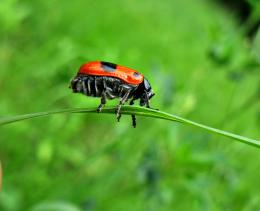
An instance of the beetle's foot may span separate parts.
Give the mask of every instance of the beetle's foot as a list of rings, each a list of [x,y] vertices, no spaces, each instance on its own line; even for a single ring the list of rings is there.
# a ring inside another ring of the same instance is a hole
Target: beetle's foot
[[[99,114],[102,110],[103,106],[104,105],[100,104],[97,109],[97,111]]]
[[[120,122],[120,119],[122,115],[121,114],[120,112],[117,116],[117,121]]]
[[[158,110],[160,109],[150,107],[146,107],[152,110],[160,111]]]
[[[135,115],[131,115],[132,119],[132,125],[135,129],[136,127],[136,119]]]

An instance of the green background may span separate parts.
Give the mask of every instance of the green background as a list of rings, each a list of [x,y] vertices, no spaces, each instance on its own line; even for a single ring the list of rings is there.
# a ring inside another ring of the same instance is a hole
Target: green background
[[[250,37],[246,35],[250,27],[258,21],[260,16],[260,6],[257,0],[249,1],[252,8],[251,16],[242,25],[234,9],[226,8],[220,1],[200,0],[166,0],[162,1],[150,0],[110,0],[64,1],[0,0],[0,116],[12,115],[72,107],[96,107],[99,103],[99,99],[71,93],[68,86],[81,64],[88,61],[101,60],[113,62],[139,70],[148,78],[156,94],[151,103],[152,107],[221,129],[256,139],[260,139],[260,30]],[[136,130],[131,127],[131,118],[124,115],[118,124],[114,115],[76,114],[51,116],[12,124],[0,128],[0,156],[4,173],[3,190],[0,194],[0,210],[6,211],[27,210],[35,211],[46,210],[76,211],[81,210],[224,210],[260,210],[260,154],[258,149],[241,143],[191,127],[167,121],[138,117]],[[118,101],[113,99],[107,105],[116,105]]]

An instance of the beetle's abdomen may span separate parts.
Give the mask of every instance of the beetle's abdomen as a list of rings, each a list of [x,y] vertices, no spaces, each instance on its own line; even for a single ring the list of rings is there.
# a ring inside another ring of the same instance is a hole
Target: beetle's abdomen
[[[77,75],[71,82],[71,87],[74,93],[81,93],[88,96],[97,97],[101,97],[103,92],[104,93],[105,93],[107,98],[109,99],[113,99],[117,97],[121,97],[124,93],[124,87],[127,86],[133,86],[133,91],[135,90],[136,86],[123,84],[125,83],[119,79],[111,77],[99,76],[81,75]]]
[[[81,76],[79,75],[72,80],[71,85],[73,92],[77,93],[81,93],[88,96],[97,97],[101,97],[102,91],[103,93],[104,88],[101,77],[87,76]]]

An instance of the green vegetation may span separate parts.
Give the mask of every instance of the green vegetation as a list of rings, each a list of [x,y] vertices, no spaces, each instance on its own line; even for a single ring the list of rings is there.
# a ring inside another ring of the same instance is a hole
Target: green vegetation
[[[190,0],[140,1],[115,0],[105,1],[35,1],[1,0],[0,8],[0,117],[10,116],[20,114],[79,107],[83,108],[96,107],[100,100],[72,93],[68,88],[69,81],[76,73],[79,66],[86,61],[101,60],[110,61],[134,68],[144,73],[151,83],[156,94],[151,103],[153,107],[217,128],[259,140],[260,134],[260,94],[259,90],[260,78],[259,74],[260,62],[260,30],[250,39],[245,34],[260,18],[258,0],[251,0],[252,12],[248,21],[241,25],[235,14],[215,1],[198,0],[196,4]],[[83,114],[75,115],[53,115],[43,118],[33,119],[0,127],[0,157],[4,175],[3,190],[0,194],[0,210],[8,211],[27,210],[174,210],[260,210],[260,187],[258,164],[260,160],[259,149],[239,142],[231,142],[228,138],[203,131],[193,127],[185,127],[180,124],[138,116],[136,129],[131,128],[131,117],[124,115],[119,124],[112,115]],[[109,107],[117,104],[116,100],[108,102]]]

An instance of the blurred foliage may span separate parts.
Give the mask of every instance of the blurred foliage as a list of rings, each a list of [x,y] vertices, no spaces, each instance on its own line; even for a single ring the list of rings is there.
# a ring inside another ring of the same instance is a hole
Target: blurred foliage
[[[83,62],[93,60],[107,60],[140,70],[150,80],[156,95],[152,101],[152,106],[173,113],[216,127],[253,138],[260,138],[260,31],[250,40],[243,34],[251,21],[240,24],[235,14],[215,1],[197,0],[196,4],[190,0],[159,1],[153,0],[65,1],[0,0],[0,116],[13,114],[28,113],[70,107],[98,106],[99,100],[70,93],[68,83]],[[0,157],[4,172],[3,190],[0,196],[0,210],[8,211],[27,210],[173,210],[260,210],[260,197],[258,164],[260,160],[260,155],[257,149],[243,144],[221,141],[222,137],[209,134],[193,128],[179,125],[173,126],[166,121],[137,118],[137,129],[132,129],[130,118],[123,116],[119,125],[111,116],[86,115],[56,116],[28,121],[0,128]],[[250,0],[253,10],[251,17],[255,22],[260,16],[258,0]],[[110,101],[108,105],[115,105],[118,101]]]

